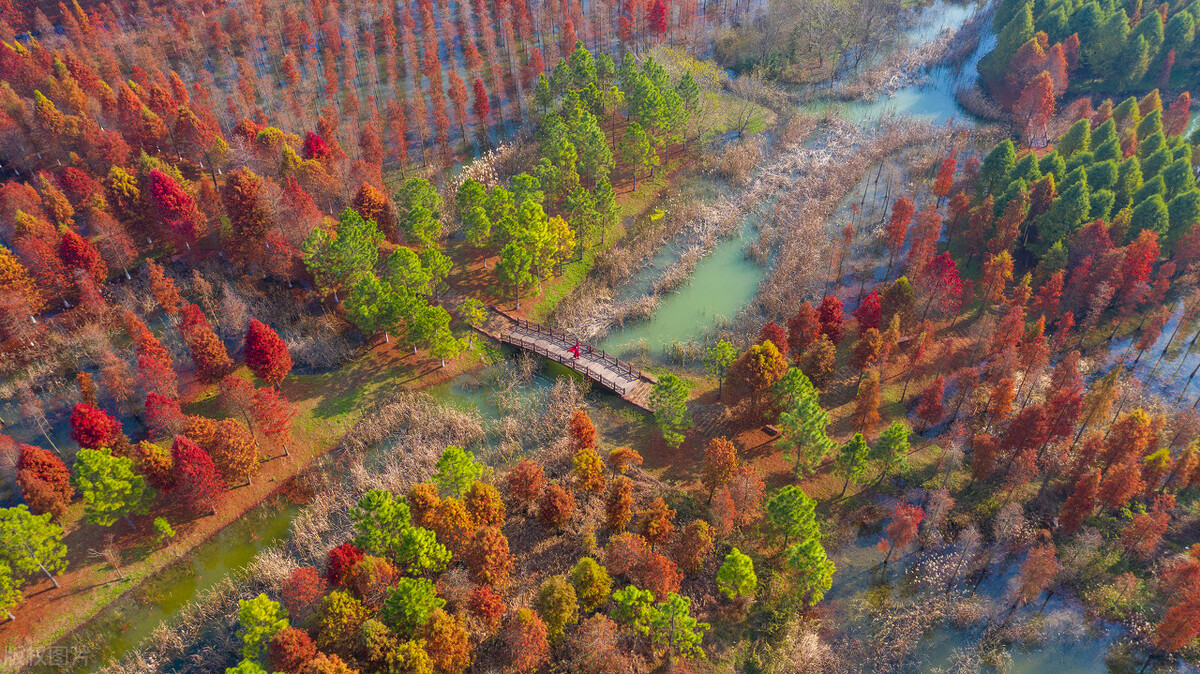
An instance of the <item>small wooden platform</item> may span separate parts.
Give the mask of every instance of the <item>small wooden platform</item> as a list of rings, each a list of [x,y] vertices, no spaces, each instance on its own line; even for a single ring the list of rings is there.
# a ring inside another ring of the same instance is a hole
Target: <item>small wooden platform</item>
[[[656,382],[654,378],[634,368],[631,364],[586,344],[579,343],[580,356],[576,357],[569,351],[578,341],[554,330],[512,315],[494,306],[492,308],[504,321],[494,336],[500,341],[508,343],[559,363],[583,374],[603,387],[617,394],[635,406],[649,410],[650,391]]]

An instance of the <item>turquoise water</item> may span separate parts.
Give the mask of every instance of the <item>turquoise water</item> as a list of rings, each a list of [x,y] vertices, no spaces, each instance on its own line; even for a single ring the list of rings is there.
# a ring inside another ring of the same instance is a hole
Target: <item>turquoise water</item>
[[[763,268],[745,257],[744,250],[754,232],[752,228],[744,227],[740,236],[723,240],[716,245],[715,249],[698,263],[689,282],[677,290],[662,297],[652,317],[613,331],[600,342],[598,346],[621,357],[632,357],[644,348],[656,351],[675,341],[699,340],[709,330],[723,319],[732,319],[738,311],[752,300],[765,273]]]

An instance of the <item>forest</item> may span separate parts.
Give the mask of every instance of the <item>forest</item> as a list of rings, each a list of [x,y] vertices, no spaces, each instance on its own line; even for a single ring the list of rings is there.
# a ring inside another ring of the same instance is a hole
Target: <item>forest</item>
[[[0,672],[368,674],[742,672],[1178,672],[1200,668],[1200,382],[1200,154],[1190,108],[1200,62],[1194,41],[1200,5],[1129,0],[471,0],[30,1],[0,0]]]

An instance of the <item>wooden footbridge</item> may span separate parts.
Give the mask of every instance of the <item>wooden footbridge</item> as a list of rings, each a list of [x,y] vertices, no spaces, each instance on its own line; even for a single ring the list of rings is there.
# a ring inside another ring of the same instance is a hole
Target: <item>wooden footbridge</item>
[[[494,306],[493,311],[502,319],[494,336],[498,340],[557,362],[578,372],[637,406],[648,410],[650,390],[656,381],[653,377],[641,372],[625,361],[552,329],[512,315]],[[574,356],[570,349],[579,344],[579,357]]]

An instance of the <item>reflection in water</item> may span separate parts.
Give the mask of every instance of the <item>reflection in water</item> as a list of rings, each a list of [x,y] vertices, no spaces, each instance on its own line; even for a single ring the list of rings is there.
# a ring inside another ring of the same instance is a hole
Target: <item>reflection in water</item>
[[[181,560],[102,611],[93,623],[96,650],[91,664],[97,668],[134,647],[150,635],[156,626],[173,617],[199,594],[213,587],[232,572],[250,562],[260,551],[287,538],[292,519],[299,510],[298,506],[273,503],[262,505],[223,529],[189,553]]]

